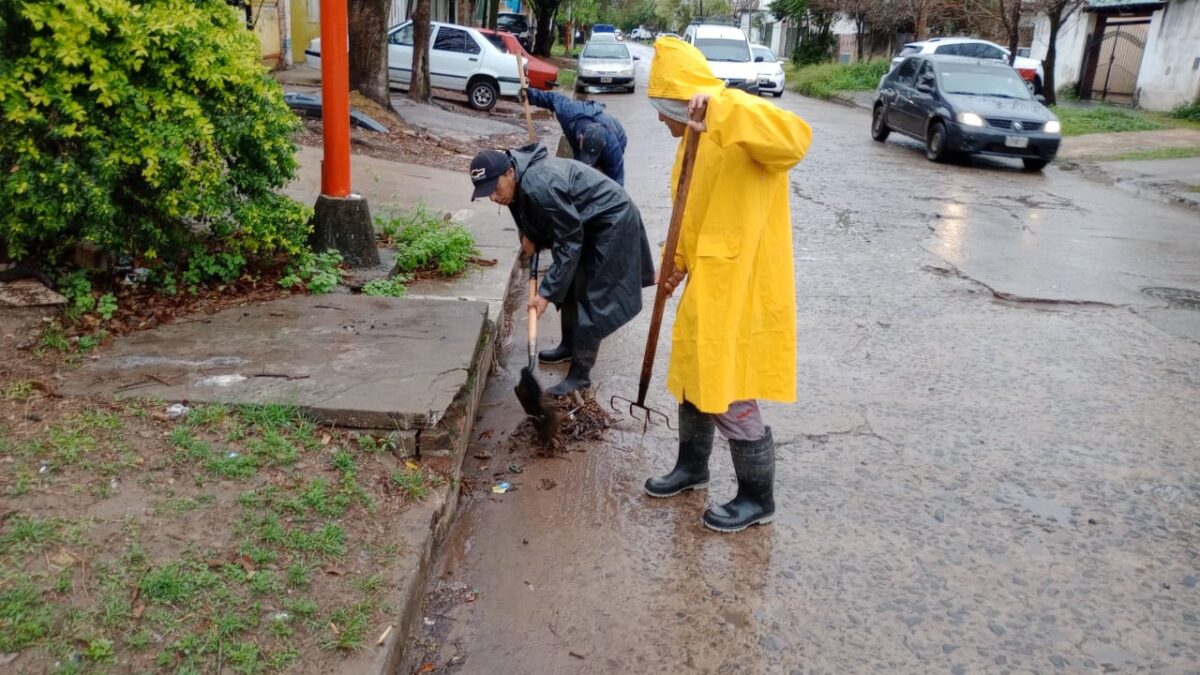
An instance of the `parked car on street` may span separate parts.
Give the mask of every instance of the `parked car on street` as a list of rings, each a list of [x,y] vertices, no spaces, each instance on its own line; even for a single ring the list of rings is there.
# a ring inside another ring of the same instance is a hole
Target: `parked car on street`
[[[752,45],[752,51],[758,72],[758,85],[759,93],[769,93],[778,98],[782,96],[785,86],[785,75],[782,65],[769,48],[761,45]]]
[[[592,35],[593,37],[598,34],[605,33],[615,34],[617,29],[614,25],[608,24],[595,24],[592,28]]]
[[[616,37],[617,41],[624,41],[624,33],[620,28],[616,29],[614,33]]]
[[[437,22],[433,22],[429,60],[431,87],[465,92],[472,107],[478,110],[488,111],[494,107],[500,96],[516,97],[520,88],[515,56],[505,53],[496,47],[475,28]],[[388,66],[390,83],[406,87],[411,83],[413,55],[413,23],[408,21],[388,30]],[[320,69],[320,37],[311,41],[305,50],[307,66]]]
[[[654,36],[651,31],[641,26],[639,26],[630,32],[630,38],[636,41],[651,40]]]
[[[594,41],[588,41],[581,53],[577,63],[576,91],[581,91],[590,85],[605,88],[622,88],[631,94],[636,88],[636,62],[640,58],[630,54],[629,48],[623,44],[614,42]]]
[[[935,55],[907,57],[881,81],[873,108],[872,137],[883,143],[893,130],[925,142],[927,158],[934,161],[946,161],[958,154],[987,154],[1021,158],[1027,170],[1039,171],[1055,158],[1061,141],[1061,124],[1050,110],[1031,94],[1018,73],[1007,64],[987,59]]]
[[[615,33],[593,33],[590,42],[605,43],[613,43],[618,42]]]
[[[741,30],[733,26],[712,24],[692,24],[686,28],[683,40],[700,49],[708,61],[714,76],[725,81],[727,86],[739,88],[752,93],[758,93],[758,68],[751,54],[749,41]]]
[[[518,13],[501,12],[496,15],[497,17],[496,29],[505,32],[515,35],[520,42],[522,46],[528,49],[531,44],[531,28],[525,15]]]
[[[551,63],[530,54],[513,34],[481,28],[477,30],[495,46],[502,51],[509,54],[520,53],[526,65],[526,73],[530,87],[542,90],[551,90],[557,85],[558,67]]]
[[[922,54],[933,54],[995,60],[1008,63],[1010,55],[1008,50],[989,41],[972,38],[931,38],[925,41],[905,44],[892,61],[893,70],[907,56]],[[1044,75],[1042,61],[1018,55],[1013,65],[1033,94],[1041,94]]]

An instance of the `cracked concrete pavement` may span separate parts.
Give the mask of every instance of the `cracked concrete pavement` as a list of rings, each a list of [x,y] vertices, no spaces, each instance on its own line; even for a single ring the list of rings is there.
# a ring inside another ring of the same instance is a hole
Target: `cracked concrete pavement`
[[[624,420],[601,442],[583,444],[564,457],[538,458],[509,442],[521,410],[510,392],[525,359],[519,315],[505,362],[487,387],[465,475],[481,488],[466,499],[427,597],[423,632],[411,640],[406,673],[426,665],[449,673],[860,673],[1194,672],[1200,660],[1200,455],[1200,313],[1181,295],[1146,294],[1146,286],[1200,290],[1200,228],[1191,210],[1136,198],[1057,169],[1025,174],[1016,162],[983,158],[959,165],[930,164],[914,142],[871,142],[867,113],[786,94],[778,103],[808,119],[816,131],[811,155],[792,173],[798,324],[798,402],[764,406],[779,442],[776,523],[726,537],[703,530],[699,519],[706,502],[725,501],[736,491],[727,449],[717,440],[710,490],[657,501],[641,493],[645,477],[669,468],[675,453],[673,432]],[[663,239],[669,215],[668,176],[675,148],[642,94],[601,96],[628,130],[627,180],[655,244]],[[605,342],[594,377],[598,399],[634,394],[649,313]],[[669,412],[676,406],[662,386],[670,340],[664,335],[649,404]],[[542,343],[552,343],[558,323],[552,313],[541,321]],[[495,480],[511,481],[518,490],[499,496],[486,490]],[[541,380],[550,385],[564,372],[547,366]],[[446,588],[474,588],[466,601]]]

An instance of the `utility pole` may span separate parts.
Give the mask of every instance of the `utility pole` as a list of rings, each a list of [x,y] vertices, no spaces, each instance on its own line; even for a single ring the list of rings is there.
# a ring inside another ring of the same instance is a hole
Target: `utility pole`
[[[342,253],[345,262],[352,267],[374,267],[380,264],[369,208],[364,198],[351,192],[350,167],[350,125],[347,0],[321,0],[320,7],[322,50],[321,68],[322,80],[322,100],[323,154],[321,189],[314,211],[314,230],[309,243],[315,251],[322,252],[332,248]]]

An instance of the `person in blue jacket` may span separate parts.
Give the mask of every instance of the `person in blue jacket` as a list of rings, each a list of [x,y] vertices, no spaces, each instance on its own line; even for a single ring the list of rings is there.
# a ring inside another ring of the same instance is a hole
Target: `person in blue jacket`
[[[557,93],[525,88],[523,92],[531,105],[550,110],[554,113],[571,148],[575,159],[597,169],[620,185],[624,185],[623,157],[627,142],[625,131],[619,121],[605,112],[605,105],[592,101],[576,101]]]

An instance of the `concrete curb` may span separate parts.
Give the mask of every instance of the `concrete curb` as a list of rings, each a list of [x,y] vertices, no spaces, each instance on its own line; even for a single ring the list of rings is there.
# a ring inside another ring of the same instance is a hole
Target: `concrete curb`
[[[505,303],[495,319],[487,321],[481,335],[468,382],[436,429],[423,432],[443,434],[448,446],[448,452],[435,454],[434,463],[444,457],[450,478],[446,485],[433,491],[423,502],[406,512],[393,529],[403,549],[398,565],[404,575],[393,601],[397,608],[392,630],[381,647],[372,645],[360,657],[344,660],[335,671],[349,675],[390,675],[398,671],[406,654],[406,645],[422,617],[422,605],[433,562],[449,530],[459,503],[463,461],[469,446],[480,401],[496,359],[497,346],[504,343],[504,327],[521,290],[524,277],[519,256],[514,261],[505,294]]]

